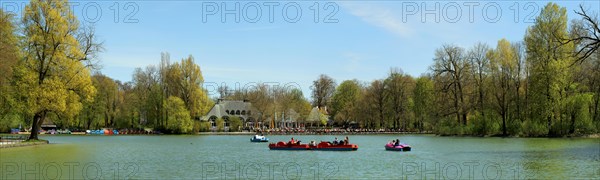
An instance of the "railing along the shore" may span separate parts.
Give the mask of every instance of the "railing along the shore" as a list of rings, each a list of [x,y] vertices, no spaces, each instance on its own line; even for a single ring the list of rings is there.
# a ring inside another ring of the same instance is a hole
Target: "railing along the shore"
[[[12,144],[19,143],[25,140],[26,138],[26,137],[22,135],[17,135],[12,134],[8,135],[0,135],[0,144]]]

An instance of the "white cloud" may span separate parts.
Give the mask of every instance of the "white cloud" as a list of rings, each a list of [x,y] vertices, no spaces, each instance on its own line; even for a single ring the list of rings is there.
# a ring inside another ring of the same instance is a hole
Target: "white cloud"
[[[364,21],[375,26],[382,28],[388,31],[401,37],[409,37],[413,31],[406,25],[408,24],[403,23],[401,18],[392,13],[393,11],[387,8],[371,4],[361,3],[341,3],[342,7],[348,10],[351,14],[361,18]]]

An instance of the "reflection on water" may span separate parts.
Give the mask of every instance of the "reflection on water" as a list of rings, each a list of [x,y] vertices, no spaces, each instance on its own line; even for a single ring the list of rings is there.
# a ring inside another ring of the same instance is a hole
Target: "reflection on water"
[[[403,135],[399,136],[383,135],[358,135],[349,137],[351,142],[359,145],[359,150],[350,152],[300,151],[270,151],[265,143],[249,143],[250,136],[43,136],[54,144],[42,146],[0,149],[1,179],[37,179],[41,178],[78,179],[120,179],[125,178],[148,179],[202,178],[241,179],[308,179],[354,178],[459,179],[516,179],[564,179],[587,179],[600,177],[600,143],[598,139],[487,138],[453,137],[439,137],[423,135]],[[384,150],[384,143],[397,138],[413,146],[413,152],[393,152]],[[336,136],[293,136],[305,142],[316,141],[332,141]],[[271,141],[287,141],[292,136],[270,136]]]

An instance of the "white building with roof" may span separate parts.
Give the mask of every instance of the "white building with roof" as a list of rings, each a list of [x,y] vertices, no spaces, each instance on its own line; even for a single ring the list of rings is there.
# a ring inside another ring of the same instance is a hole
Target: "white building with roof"
[[[234,116],[239,117],[245,127],[249,127],[253,125],[255,117],[253,113],[257,112],[249,101],[245,100],[231,100],[219,99],[210,111],[206,115],[201,118],[202,121],[209,121],[214,128],[216,125],[216,120],[221,117],[225,122],[225,127],[228,128],[229,124],[229,118]]]

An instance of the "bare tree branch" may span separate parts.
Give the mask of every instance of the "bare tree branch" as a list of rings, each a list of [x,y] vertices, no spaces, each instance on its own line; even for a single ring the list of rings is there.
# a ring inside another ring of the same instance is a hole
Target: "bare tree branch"
[[[577,58],[576,59],[571,66],[577,63],[581,63],[590,57],[593,53],[597,51],[600,46],[600,28],[598,25],[598,21],[597,16],[593,16],[588,14],[582,5],[580,5],[580,11],[576,11],[574,12],[582,17],[579,23],[575,23],[571,30],[573,37],[565,38],[554,35],[555,38],[559,41],[561,46],[571,43],[575,43],[578,47],[578,48],[574,53],[573,57]]]

